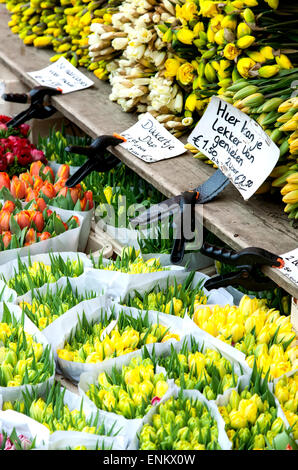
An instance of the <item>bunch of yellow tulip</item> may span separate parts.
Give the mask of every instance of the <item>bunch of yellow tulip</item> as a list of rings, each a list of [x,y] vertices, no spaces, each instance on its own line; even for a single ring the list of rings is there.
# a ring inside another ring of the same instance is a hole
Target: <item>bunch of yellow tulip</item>
[[[227,405],[223,406],[219,406],[219,410],[225,422],[225,429],[229,438],[233,444],[233,449],[240,450],[260,450],[268,448],[266,440],[272,445],[273,439],[285,429],[285,425],[282,419],[277,416],[277,409],[271,394],[267,390],[267,399],[262,398],[262,393],[255,390],[255,387],[250,386],[239,392],[235,390],[232,391]]]
[[[1,344],[0,351],[0,385],[4,387],[15,387],[28,384],[35,385],[43,382],[50,378],[54,373],[55,369],[54,361],[51,352],[50,346],[45,346],[35,340],[33,336],[25,331],[23,322],[17,322],[11,315],[6,305],[4,305],[4,312],[2,320],[0,323],[0,340]]]
[[[194,313],[193,320],[199,327],[217,338],[234,346],[246,355],[246,361],[251,368],[256,358],[258,367],[263,370],[264,375],[269,369],[271,378],[276,378],[289,371],[297,368],[297,352],[298,348],[294,345],[296,336],[291,324],[290,317],[282,315],[276,310],[267,308],[264,300],[252,299],[247,296],[243,296],[240,302],[239,307],[226,305],[225,307],[216,306],[212,308],[206,307],[199,309]]]
[[[172,397],[164,403],[160,405],[157,413],[153,415],[151,424],[145,424],[140,432],[139,445],[139,450],[220,450],[218,439],[218,431],[217,424],[206,405],[201,402],[197,399],[189,399],[180,393],[177,398]]]
[[[97,323],[93,325],[87,321],[84,315],[82,320],[79,324],[74,334],[65,344],[63,348],[57,350],[57,354],[59,358],[74,362],[89,363],[97,363],[109,358],[116,357],[141,349],[145,344],[159,343],[163,343],[171,339],[180,340],[180,336],[171,332],[164,326],[160,324],[151,324],[147,315],[134,318],[124,312],[120,312],[117,323],[112,331],[103,338],[101,336],[104,329],[109,323],[107,319],[102,323]]]
[[[99,409],[119,414],[129,419],[143,418],[153,405],[158,402],[168,390],[168,384],[163,373],[156,374],[153,363],[150,359],[144,359],[138,357],[132,359],[128,366],[123,366],[120,372],[115,367],[109,375],[105,372],[99,373],[97,384],[90,384],[86,395],[92,400]]]
[[[43,262],[37,261],[31,262],[30,258],[28,265],[18,258],[18,268],[14,270],[13,276],[7,279],[2,274],[1,278],[10,288],[16,291],[19,296],[20,296],[32,289],[41,287],[45,284],[56,282],[59,279],[64,276],[72,278],[80,276],[84,271],[84,265],[78,254],[77,260],[72,260],[68,258],[65,260],[59,255],[50,254],[50,264],[46,264]]]
[[[289,424],[292,429],[294,439],[298,440],[298,375],[298,371],[295,374],[289,377],[285,375],[279,379],[274,388],[274,393],[278,400],[281,405],[286,417]]]
[[[47,389],[45,396],[40,397],[33,393],[26,391],[23,395],[23,399],[17,400],[13,402],[9,401],[5,401],[2,408],[4,411],[10,409],[24,414],[39,422],[48,428],[51,433],[57,431],[77,431],[100,435],[113,435],[113,426],[110,430],[105,426],[104,422],[100,422],[97,414],[95,417],[87,417],[83,410],[82,406],[78,409],[71,410],[65,401],[64,396],[67,388],[62,388],[58,382],[54,382],[51,388]]]
[[[195,389],[202,393],[209,400],[214,400],[220,394],[228,389],[236,386],[238,377],[234,371],[234,367],[228,359],[221,355],[221,353],[213,349],[206,349],[204,352],[192,336],[190,348],[185,342],[178,353],[174,348],[171,348],[171,353],[167,356],[158,358],[158,364],[166,369],[169,378],[175,380],[176,385],[184,389]]]
[[[164,271],[169,269],[161,265],[159,258],[152,258],[145,261],[140,255],[139,250],[136,250],[132,247],[127,247],[122,250],[121,256],[117,256],[116,260],[110,260],[106,263],[103,262],[103,255],[99,256],[98,260],[95,261],[93,257],[91,258],[93,262],[93,268],[98,269],[112,271],[117,271],[129,274],[136,274],[151,273],[159,271]]]
[[[39,329],[42,330],[70,309],[81,302],[95,297],[101,293],[98,293],[86,290],[84,294],[79,294],[77,289],[73,289],[68,279],[66,287],[61,287],[51,291],[49,285],[44,293],[37,292],[33,293],[31,302],[22,301],[18,304],[24,312]]]
[[[158,284],[149,292],[142,294],[136,291],[135,290],[134,295],[129,295],[120,303],[143,310],[153,310],[184,318],[186,311],[190,317],[192,317],[194,310],[200,305],[206,304],[208,299],[202,288],[202,281],[198,282],[196,286],[192,287],[192,283],[194,278],[195,272],[191,272],[182,285],[175,282],[172,286],[168,280],[166,288],[161,289]]]

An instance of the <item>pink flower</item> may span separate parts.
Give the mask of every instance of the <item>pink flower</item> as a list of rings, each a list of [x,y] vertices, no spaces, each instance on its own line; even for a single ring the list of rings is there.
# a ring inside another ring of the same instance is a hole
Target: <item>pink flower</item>
[[[159,397],[155,396],[156,397],[153,397],[151,401],[151,405],[153,406],[159,403],[161,399]]]
[[[15,450],[15,446],[14,446],[9,438],[7,438],[5,445],[4,450]]]
[[[4,130],[7,131],[8,129],[6,125],[7,124],[1,123],[0,124],[0,130]]]
[[[29,438],[24,435],[23,436],[22,434],[18,436],[21,442],[23,450],[27,450],[31,445],[32,444]]]
[[[27,124],[21,124],[19,127],[19,129],[22,135],[26,137],[28,135],[30,128],[31,127]]]
[[[39,160],[45,163],[46,165],[47,161],[44,154],[41,150],[36,149],[32,149],[31,152],[32,161],[39,161]]]
[[[9,165],[13,164],[15,159],[15,155],[11,152],[7,152],[5,155],[7,162],[8,166]]]

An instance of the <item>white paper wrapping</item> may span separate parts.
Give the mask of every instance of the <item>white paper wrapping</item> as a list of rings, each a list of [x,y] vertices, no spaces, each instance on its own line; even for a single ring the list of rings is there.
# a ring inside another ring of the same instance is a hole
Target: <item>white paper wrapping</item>
[[[18,436],[22,434],[28,438],[32,442],[35,437],[35,445],[34,449],[39,450],[49,450],[49,445],[50,433],[47,427],[41,424],[29,417],[21,413],[11,410],[7,410],[5,411],[0,411],[0,433],[4,431],[10,436],[14,428]]]
[[[177,267],[173,266],[163,266],[168,268],[163,271],[157,271],[152,273],[130,274],[117,271],[113,271],[102,269],[94,269],[94,278],[100,281],[104,279],[108,282],[108,296],[114,300],[120,300],[129,289],[135,290],[134,289],[138,290],[144,287],[149,286],[153,285],[163,279],[168,280],[166,279],[177,277],[178,274],[184,272],[184,267]],[[108,265],[111,261],[107,259],[103,259],[103,264]]]
[[[224,394],[218,396],[214,402],[217,406],[218,407],[223,406],[227,406],[228,403],[232,392],[234,390],[239,390],[239,388],[242,390],[246,387],[250,385],[251,373],[240,378],[238,382],[237,387],[235,387],[225,391]],[[281,418],[285,424],[286,428],[290,427],[289,426],[283,411],[276,397],[273,395],[274,400],[277,411],[277,417]],[[268,385],[269,391],[273,393],[273,383],[269,381]]]
[[[57,363],[63,374],[74,383],[79,382],[81,374],[85,372],[93,373],[97,373],[102,366],[103,362],[93,363],[81,363],[69,361],[57,357],[56,351],[63,348],[72,331],[74,331],[78,322],[78,313],[81,317],[83,307],[81,303],[77,312],[71,311],[61,317],[57,320],[56,327],[51,331],[51,335],[47,334],[47,338],[52,346]],[[140,314],[143,318],[147,312],[121,306],[108,300],[105,296],[97,300],[97,306],[92,310],[89,303],[84,310],[87,320],[96,320],[100,321],[103,312],[107,312],[107,314],[112,316],[112,311],[117,319],[122,310],[136,319]],[[153,324],[158,322],[168,328],[170,328],[170,332],[179,335],[181,340],[188,332],[182,319],[152,311],[148,311],[149,322]],[[106,367],[111,367],[118,363],[119,357],[103,360]],[[161,352],[166,348],[166,343],[154,343],[155,350]],[[134,356],[141,354],[138,350],[125,355],[129,361]],[[146,347],[150,353],[154,344],[149,344]],[[168,341],[175,342],[175,338]]]
[[[239,380],[246,375],[251,373],[251,370],[241,356],[234,355],[232,350],[225,348],[225,343],[221,342],[221,344],[213,340],[214,338],[206,338],[204,335],[200,334],[193,335],[190,330],[190,334],[186,335],[183,341],[177,342],[170,345],[164,344],[167,346],[162,353],[156,353],[157,361],[159,357],[163,357],[171,355],[171,348],[173,348],[178,352],[180,351],[184,342],[188,345],[189,349],[191,346],[191,337],[193,337],[199,346],[199,350],[203,349],[203,353],[208,349],[216,350],[231,363],[234,367],[234,371],[237,375]]]
[[[17,295],[15,291],[7,286],[7,285],[4,281],[0,280],[0,293],[2,293],[1,297],[1,301],[13,303],[17,302],[16,301]]]
[[[33,264],[35,261],[42,262],[47,265],[50,264],[50,254],[56,257],[59,256],[65,261],[68,259],[73,261],[77,261],[79,257],[83,265],[85,270],[92,267],[92,263],[90,259],[83,253],[72,251],[74,252],[69,252],[61,252],[43,253],[35,255],[30,256],[31,263]],[[18,273],[18,259],[15,259],[9,262],[8,262],[1,266],[1,274],[5,279],[6,283],[7,282]],[[22,257],[22,263],[29,265],[29,257]],[[15,293],[15,294],[17,298],[17,294]],[[0,288],[1,290],[1,283]]]
[[[104,445],[104,449],[119,450],[125,450],[127,446],[127,439],[123,436],[110,437],[108,436],[101,436],[83,432],[69,431],[57,431],[50,435],[49,450],[67,450],[72,449],[78,446],[82,446],[86,447],[86,450],[95,450],[96,448],[101,449]]]
[[[79,237],[78,246],[77,250],[83,252],[84,252],[87,245],[88,239],[90,232],[91,228],[91,224],[94,213],[94,209],[86,211],[78,211],[62,209],[55,206],[51,206],[49,203],[49,208],[53,211],[60,215],[63,220],[68,220],[72,216],[78,216],[81,220],[81,228]]]
[[[142,294],[149,291],[158,285],[159,289],[165,289],[169,285],[174,285],[174,279],[176,279],[177,283],[183,283],[191,273],[184,270],[173,271],[170,276],[160,276],[159,280],[157,277],[153,278],[147,277],[142,279],[137,283],[130,283],[122,294],[121,299],[126,299],[128,294],[133,295],[135,290]],[[233,298],[225,289],[221,288],[208,291],[204,288],[203,289],[204,294],[208,296],[207,305],[214,304],[224,305],[228,304],[233,305]],[[202,273],[196,271],[191,287],[194,288],[202,280],[202,287],[209,277]]]
[[[78,251],[78,246],[80,234],[82,226],[82,218],[80,214],[78,217],[80,223],[79,227],[69,230],[55,237],[45,240],[34,243],[29,246],[25,246],[21,248],[12,249],[3,251],[0,252],[0,265],[10,262],[16,259],[18,255],[21,257],[26,257],[29,253],[32,255],[47,253],[51,251],[56,252],[74,251]],[[67,221],[68,217],[60,216],[65,223]]]
[[[82,303],[84,308],[90,303],[91,308],[98,305],[97,299],[106,293],[107,285],[103,282],[98,282],[93,276],[93,270],[90,271],[87,271],[77,278],[72,278],[62,277],[57,282],[45,285],[39,288],[34,289],[33,293],[38,293],[42,294],[46,293],[49,288],[51,292],[57,292],[57,290],[66,287],[68,282],[70,283],[73,293],[77,292],[80,295],[87,294],[92,292],[96,293],[96,297],[81,302],[64,313],[63,316],[69,314],[70,311],[77,312],[80,305]],[[56,333],[54,332],[57,325],[59,329],[59,318],[42,330],[43,335],[47,338],[49,333],[49,339]],[[23,301],[31,303],[32,301],[32,292],[30,291],[24,295],[18,297],[16,302],[19,304]]]
[[[99,412],[99,416],[103,418],[109,417],[116,420],[121,428],[120,434],[126,436],[129,442],[134,440],[137,431],[145,420],[155,414],[157,409],[158,405],[154,405],[143,418],[132,419],[128,419],[119,414],[98,409],[93,401],[88,398],[87,393],[90,384],[96,384],[99,373],[104,372],[111,373],[113,368],[116,366],[117,370],[121,370],[123,366],[129,364],[133,356],[128,354],[118,357],[116,362],[112,363],[111,361],[107,360],[99,364],[97,370],[90,373],[85,373],[81,374],[78,386],[79,393],[90,406]],[[169,388],[161,400],[162,403],[167,400],[171,395],[175,387],[172,379],[168,381]],[[156,373],[165,372],[165,370],[157,367]],[[135,355],[141,356],[141,349]]]
[[[214,402],[208,400],[199,392],[195,390],[185,390],[182,394],[186,397],[198,400],[206,405],[211,415],[215,420],[217,424],[218,430],[218,442],[222,450],[231,450],[232,445],[227,436],[225,430],[225,425],[224,421],[219,412]],[[138,436],[144,424],[151,424],[152,420],[152,416],[146,416],[146,418],[138,429],[134,439],[130,441],[128,449],[131,450],[139,450],[139,441]],[[171,396],[177,398],[180,390],[180,388],[174,385]]]
[[[284,374],[278,378],[273,380],[273,392],[275,392],[275,389],[276,385],[281,378],[285,376],[289,377],[293,376],[298,373],[298,369],[294,369],[296,370],[293,370]],[[279,401],[275,395],[274,395],[282,411],[283,417],[284,422],[286,423],[286,427],[289,428],[290,426],[285,414]],[[297,443],[298,446],[298,439],[294,441]]]
[[[44,382],[34,385],[23,385],[15,387],[6,387],[0,386],[0,395],[2,395],[3,401],[13,401],[22,398],[22,392],[26,390],[35,390],[39,395],[43,393],[47,386],[51,385],[54,382],[54,374]],[[24,319],[24,329],[27,333],[32,335],[37,342],[41,343],[45,347],[49,345],[49,344],[46,338],[38,329],[29,318],[25,316]],[[22,310],[16,304],[6,303],[7,306],[10,312],[17,320],[21,320]],[[2,301],[0,304],[0,321],[2,321],[3,315],[3,307],[4,305]],[[52,353],[49,357],[53,358]],[[54,367],[54,373],[55,371],[55,365]]]
[[[185,267],[189,271],[193,270],[196,271],[205,268],[212,265],[214,261],[210,258],[204,255],[199,252],[186,252],[181,262],[175,266],[181,266]],[[171,256],[170,254],[154,253],[148,254],[142,254],[142,257],[146,260],[152,258],[158,257],[164,265],[171,265],[171,259],[170,261]]]

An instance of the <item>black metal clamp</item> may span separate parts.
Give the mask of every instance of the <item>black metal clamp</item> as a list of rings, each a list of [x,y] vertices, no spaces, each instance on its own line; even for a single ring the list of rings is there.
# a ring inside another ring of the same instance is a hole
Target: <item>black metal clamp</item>
[[[252,291],[261,291],[274,288],[276,285],[270,278],[260,275],[259,270],[260,266],[268,266],[278,268],[283,267],[284,261],[281,257],[261,248],[250,247],[237,252],[205,243],[204,243],[200,251],[201,253],[214,259],[228,264],[237,267],[237,270],[223,275],[217,275],[209,279],[205,282],[204,287],[209,290],[221,287],[236,286],[241,286],[246,289]]]
[[[89,174],[93,171],[104,172],[109,171],[119,164],[119,159],[111,154],[107,152],[108,147],[117,145],[125,141],[124,137],[117,134],[112,135],[104,135],[100,136],[93,141],[90,146],[86,147],[74,146],[69,146],[64,149],[68,152],[79,154],[87,156],[87,160],[66,182],[66,187],[73,187],[79,183]]]
[[[50,104],[50,97],[55,95],[62,94],[61,90],[49,87],[41,86],[37,86],[29,91],[28,93],[18,94],[20,93],[6,93],[2,95],[2,99],[6,101],[18,103],[30,103],[30,106],[25,110],[21,112],[5,124],[9,127],[17,127],[33,118],[38,119],[45,119],[50,117],[57,112],[56,108]]]
[[[174,239],[173,245],[171,253],[171,264],[178,264],[183,259],[185,250],[185,243],[192,241],[194,235],[195,229],[195,205],[199,197],[199,192],[194,190],[190,190],[182,193],[179,202],[179,213],[180,237]],[[187,238],[185,227],[185,213],[186,205],[190,210],[190,224],[188,223],[190,227],[191,239]]]

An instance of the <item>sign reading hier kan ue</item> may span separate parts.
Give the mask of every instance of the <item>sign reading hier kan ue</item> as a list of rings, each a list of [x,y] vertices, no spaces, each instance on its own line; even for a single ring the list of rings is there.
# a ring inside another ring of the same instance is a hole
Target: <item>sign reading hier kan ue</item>
[[[279,149],[263,130],[259,124],[244,113],[232,105],[217,97],[212,98],[204,114],[195,128],[188,138],[188,142],[192,144],[217,165],[217,166],[231,181],[241,194],[245,200],[249,199],[257,190],[269,175],[277,163],[280,154]]]

